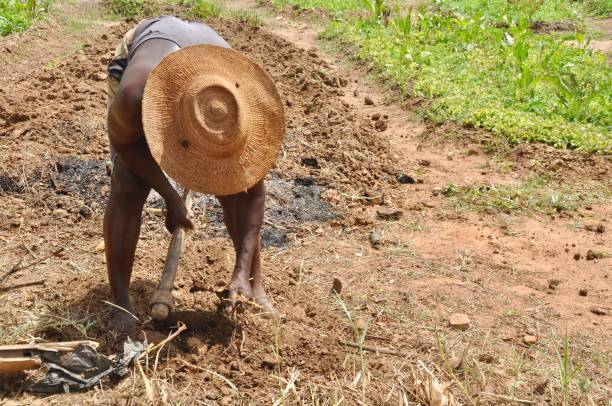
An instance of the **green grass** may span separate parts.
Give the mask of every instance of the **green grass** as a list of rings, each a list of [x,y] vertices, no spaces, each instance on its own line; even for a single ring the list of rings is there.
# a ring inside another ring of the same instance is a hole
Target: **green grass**
[[[371,61],[384,77],[410,97],[423,97],[432,100],[424,114],[435,122],[453,121],[468,126],[481,127],[506,137],[513,143],[524,142],[540,142],[563,148],[580,149],[590,151],[610,151],[612,144],[612,70],[603,57],[584,46],[578,48],[569,46],[551,36],[534,33],[527,18],[520,19],[508,28],[499,28],[482,15],[462,17],[447,13],[443,10],[422,8],[412,19],[399,15],[392,16],[387,26],[378,18],[347,18],[331,22],[324,34],[325,38],[336,39],[354,46],[359,58]],[[575,40],[584,45],[588,40],[578,32]]]
[[[578,149],[593,152],[612,152],[612,68],[606,62],[604,56],[588,48],[589,38],[582,32],[571,33],[571,38],[581,46],[575,47],[566,44],[567,36],[534,32],[531,28],[534,21],[568,21],[582,31],[586,9],[594,13],[604,13],[611,0],[574,1],[570,0],[434,0],[416,10],[406,8],[403,2],[377,0],[336,0],[328,2],[313,0],[274,0],[275,4],[290,4],[305,8],[319,7],[336,12],[336,17],[326,28],[323,37],[351,47],[359,59],[370,61],[383,77],[406,96],[429,99],[422,113],[433,122],[453,121],[466,126],[483,128],[507,138],[511,143],[540,142],[560,148]],[[340,11],[361,9],[360,14]]]
[[[11,33],[27,29],[35,19],[39,18],[43,14],[49,10],[51,0],[44,0],[40,2],[34,0],[0,0],[0,36],[5,36]]]
[[[509,19],[516,16],[525,17],[533,21],[552,21],[575,20],[580,19],[582,12],[579,2],[567,0],[516,0],[511,2],[507,0],[446,0],[433,2],[440,6],[440,8],[449,10],[462,15],[469,16],[480,14],[488,18],[499,20]]]
[[[587,186],[578,189],[569,185],[563,185],[541,176],[531,178],[520,184],[514,185],[495,185],[489,184],[460,186],[450,183],[443,189],[442,194],[451,200],[458,210],[467,210],[488,211],[509,213],[518,212],[538,212],[545,213],[567,211],[573,211],[593,203],[602,202],[612,198],[612,191],[607,186],[591,188]]]
[[[273,5],[278,8],[288,5],[307,10],[310,9],[321,9],[334,12],[350,10],[357,10],[363,8],[364,4],[363,0],[272,0]]]
[[[609,18],[612,14],[612,1],[608,0],[583,0],[582,5],[583,9],[587,15],[599,17]]]

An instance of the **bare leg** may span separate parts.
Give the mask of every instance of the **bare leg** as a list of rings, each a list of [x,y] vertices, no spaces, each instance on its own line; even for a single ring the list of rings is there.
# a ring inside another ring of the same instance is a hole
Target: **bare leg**
[[[273,308],[265,293],[261,281],[260,238],[260,231],[262,226],[265,203],[265,188],[263,180],[245,192],[230,196],[218,197],[224,209],[224,220],[233,242],[236,253],[236,262],[233,274],[229,284],[229,307],[232,308],[238,295],[242,295],[248,298],[252,298],[263,307],[266,312],[272,312]]]
[[[133,312],[133,308],[129,293],[129,288],[135,251],[140,232],[142,209],[150,190],[149,186],[133,174],[117,158],[112,175],[110,194],[104,217],[103,229],[106,251],[107,268],[113,302],[117,305]],[[128,332],[137,326],[136,320],[125,312],[114,308],[111,322],[113,329],[122,332]]]

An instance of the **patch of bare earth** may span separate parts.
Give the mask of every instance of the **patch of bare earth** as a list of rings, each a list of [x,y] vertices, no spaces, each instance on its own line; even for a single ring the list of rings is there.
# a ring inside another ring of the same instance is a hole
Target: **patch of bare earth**
[[[423,400],[415,380],[423,380],[423,365],[450,388],[460,403],[498,404],[515,398],[557,405],[562,392],[559,371],[562,336],[568,333],[571,359],[580,370],[570,389],[571,404],[588,401],[604,404],[610,395],[611,290],[610,277],[610,205],[594,203],[570,212],[533,213],[459,210],[439,191],[449,183],[519,185],[529,176],[545,172],[558,179],[605,182],[611,172],[609,159],[534,147],[508,148],[504,154],[487,154],[487,145],[476,142],[482,134],[450,126],[432,127],[418,121],[401,103],[387,103],[387,94],[369,79],[365,69],[346,64],[342,57],[322,52],[311,25],[285,17],[269,19],[261,30],[234,22],[213,20],[211,24],[237,49],[261,63],[276,81],[286,106],[288,133],[276,167],[268,178],[268,205],[264,241],[265,283],[283,317],[277,323],[248,312],[233,320],[217,313],[214,290],[226,283],[233,265],[233,251],[222,226],[220,209],[215,200],[201,195],[194,215],[198,226],[183,257],[175,289],[177,308],[190,313],[190,330],[164,350],[157,368],[151,363],[144,367],[159,403],[268,404],[284,397],[287,403],[326,404],[381,404]],[[115,44],[132,23],[98,27],[82,36],[85,46],[46,71],[42,66],[60,49],[76,40],[51,33],[19,64],[10,65],[13,71],[0,96],[0,136],[3,150],[0,159],[0,268],[8,271],[19,259],[28,262],[62,246],[66,253],[11,276],[8,286],[34,281],[38,285],[2,290],[0,341],[63,340],[87,337],[102,342],[101,352],[117,352],[123,339],[108,330],[108,291],[102,247],[102,215],[108,191],[104,71]],[[152,198],[145,213],[133,277],[139,317],[145,321],[149,298],[157,283],[169,240],[159,212],[160,202]],[[40,397],[21,393],[23,376],[0,382],[8,397],[22,403],[147,403],[145,381],[136,373],[122,381],[105,383],[89,393]],[[147,322],[141,327],[150,340],[167,333],[169,328]],[[454,313],[466,314],[470,323],[448,326]],[[333,277],[342,279],[341,295],[330,294]],[[576,385],[583,377],[589,381],[584,395]],[[540,165],[555,153],[559,163]],[[586,259],[588,250],[602,255]],[[364,339],[361,349],[350,346]]]

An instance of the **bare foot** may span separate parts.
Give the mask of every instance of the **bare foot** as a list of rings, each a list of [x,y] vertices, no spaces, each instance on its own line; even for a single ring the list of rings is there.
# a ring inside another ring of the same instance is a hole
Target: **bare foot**
[[[272,316],[277,314],[277,312],[273,305],[271,301],[266,294],[261,284],[254,283],[252,286],[253,298],[256,303],[261,307],[261,313],[267,315]]]
[[[129,303],[125,304],[125,303],[122,304],[116,303],[116,305],[122,308],[113,307],[111,314],[111,328],[116,332],[124,334],[128,334],[136,329],[139,325],[139,321],[133,316],[134,312],[134,308],[133,303],[131,297]]]
[[[225,311],[230,313],[242,307],[239,303],[245,299],[252,299],[253,295],[251,287],[249,282],[247,278],[242,277],[239,275],[233,277],[229,284],[228,288],[224,294],[225,307]]]
[[[277,314],[277,312],[269,298],[264,294],[263,296],[256,296],[254,299],[256,303],[260,306],[261,306],[261,313],[265,314],[266,315],[272,316]]]

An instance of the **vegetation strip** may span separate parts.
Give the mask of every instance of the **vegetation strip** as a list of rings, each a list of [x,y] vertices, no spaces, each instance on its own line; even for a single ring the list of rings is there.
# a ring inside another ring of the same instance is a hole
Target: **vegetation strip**
[[[612,152],[612,68],[606,62],[605,56],[588,48],[589,37],[577,29],[584,25],[576,5],[555,1],[523,2],[460,0],[422,5],[417,9],[401,7],[379,0],[364,0],[361,13],[344,12],[327,25],[322,37],[355,47],[358,58],[370,61],[394,87],[410,98],[427,100],[422,110],[426,117],[436,122],[453,121],[467,126],[484,128],[505,137],[512,143],[539,142],[562,148],[577,149],[592,152]],[[542,32],[558,26],[575,29],[569,36],[579,46],[569,46],[560,36]],[[354,9],[354,1],[337,1],[327,9],[334,12],[342,9],[337,3],[344,3],[346,9]],[[309,9],[314,2],[305,0],[286,1]],[[565,23],[549,23],[559,17]]]

